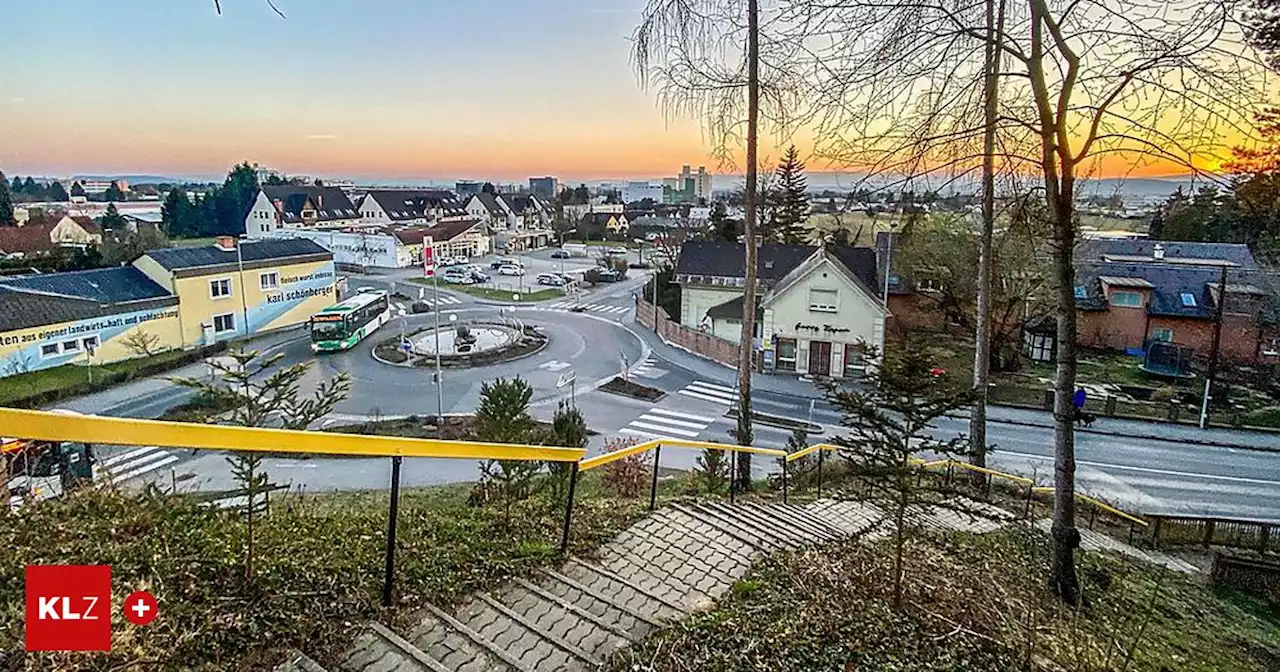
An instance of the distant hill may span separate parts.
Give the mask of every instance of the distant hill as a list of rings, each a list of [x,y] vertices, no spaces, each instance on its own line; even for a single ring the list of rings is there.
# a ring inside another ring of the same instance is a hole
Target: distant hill
[[[123,180],[130,184],[142,184],[149,183],[153,184],[164,183],[177,183],[191,181],[204,181],[203,179],[193,180],[187,178],[183,178],[168,176],[146,175],[78,175],[69,179],[78,181],[91,180]]]

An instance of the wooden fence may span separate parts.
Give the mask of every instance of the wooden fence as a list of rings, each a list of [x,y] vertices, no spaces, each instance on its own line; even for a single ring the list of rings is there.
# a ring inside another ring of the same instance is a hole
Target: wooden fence
[[[1277,523],[1272,522],[1241,519],[1213,518],[1156,514],[1146,514],[1146,519],[1151,523],[1149,529],[1151,543],[1155,547],[1178,545],[1220,546],[1251,549],[1265,552],[1269,550],[1280,550],[1280,540],[1275,539]]]

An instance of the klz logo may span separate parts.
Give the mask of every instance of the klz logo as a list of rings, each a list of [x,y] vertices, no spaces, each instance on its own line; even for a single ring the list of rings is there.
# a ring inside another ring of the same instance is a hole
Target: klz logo
[[[25,647],[27,651],[109,651],[111,644],[111,566],[28,565],[25,570],[25,612],[26,622]]]

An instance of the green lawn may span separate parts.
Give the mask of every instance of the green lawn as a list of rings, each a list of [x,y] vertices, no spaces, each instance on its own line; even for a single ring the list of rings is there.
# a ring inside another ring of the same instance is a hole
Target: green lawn
[[[565,244],[584,244],[588,246],[620,247],[637,248],[640,246],[632,241],[619,241],[585,240],[566,240]]]
[[[0,378],[0,405],[4,405],[39,394],[88,384],[90,375],[89,367],[69,364],[62,366]],[[92,374],[95,384],[105,380],[112,374],[130,376],[142,368],[163,367],[166,362],[178,362],[187,352],[177,349],[157,354],[150,357],[142,357],[109,364],[95,364],[92,368]]]
[[[514,295],[519,294],[518,302],[535,302],[558,298],[564,296],[563,290],[556,288],[548,288],[534,289],[539,286],[532,284],[522,292],[515,289],[501,289],[472,285],[448,285],[448,290],[467,294],[489,300],[511,302],[515,302]],[[424,278],[411,278],[412,282],[427,285],[431,282]]]
[[[216,239],[215,237],[205,237],[201,238],[170,239],[170,244],[175,247],[189,247],[213,245]]]

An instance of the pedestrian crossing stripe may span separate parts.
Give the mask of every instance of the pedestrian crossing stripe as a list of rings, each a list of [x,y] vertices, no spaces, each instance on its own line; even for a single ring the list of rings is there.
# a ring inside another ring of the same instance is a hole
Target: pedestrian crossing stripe
[[[98,468],[106,473],[112,482],[119,483],[150,473],[178,461],[178,457],[171,452],[155,446],[146,446],[137,448],[118,455],[114,455],[99,462]]]
[[[714,418],[656,408],[652,408],[621,429],[620,433],[651,439],[656,438],[679,438],[694,439],[713,422]]]
[[[461,299],[457,297],[446,295],[441,295],[438,299],[438,303],[449,305],[455,305],[463,303]]]
[[[736,403],[738,396],[735,389],[712,383],[701,381],[696,381],[678,391],[679,394],[708,401],[731,404]]]

